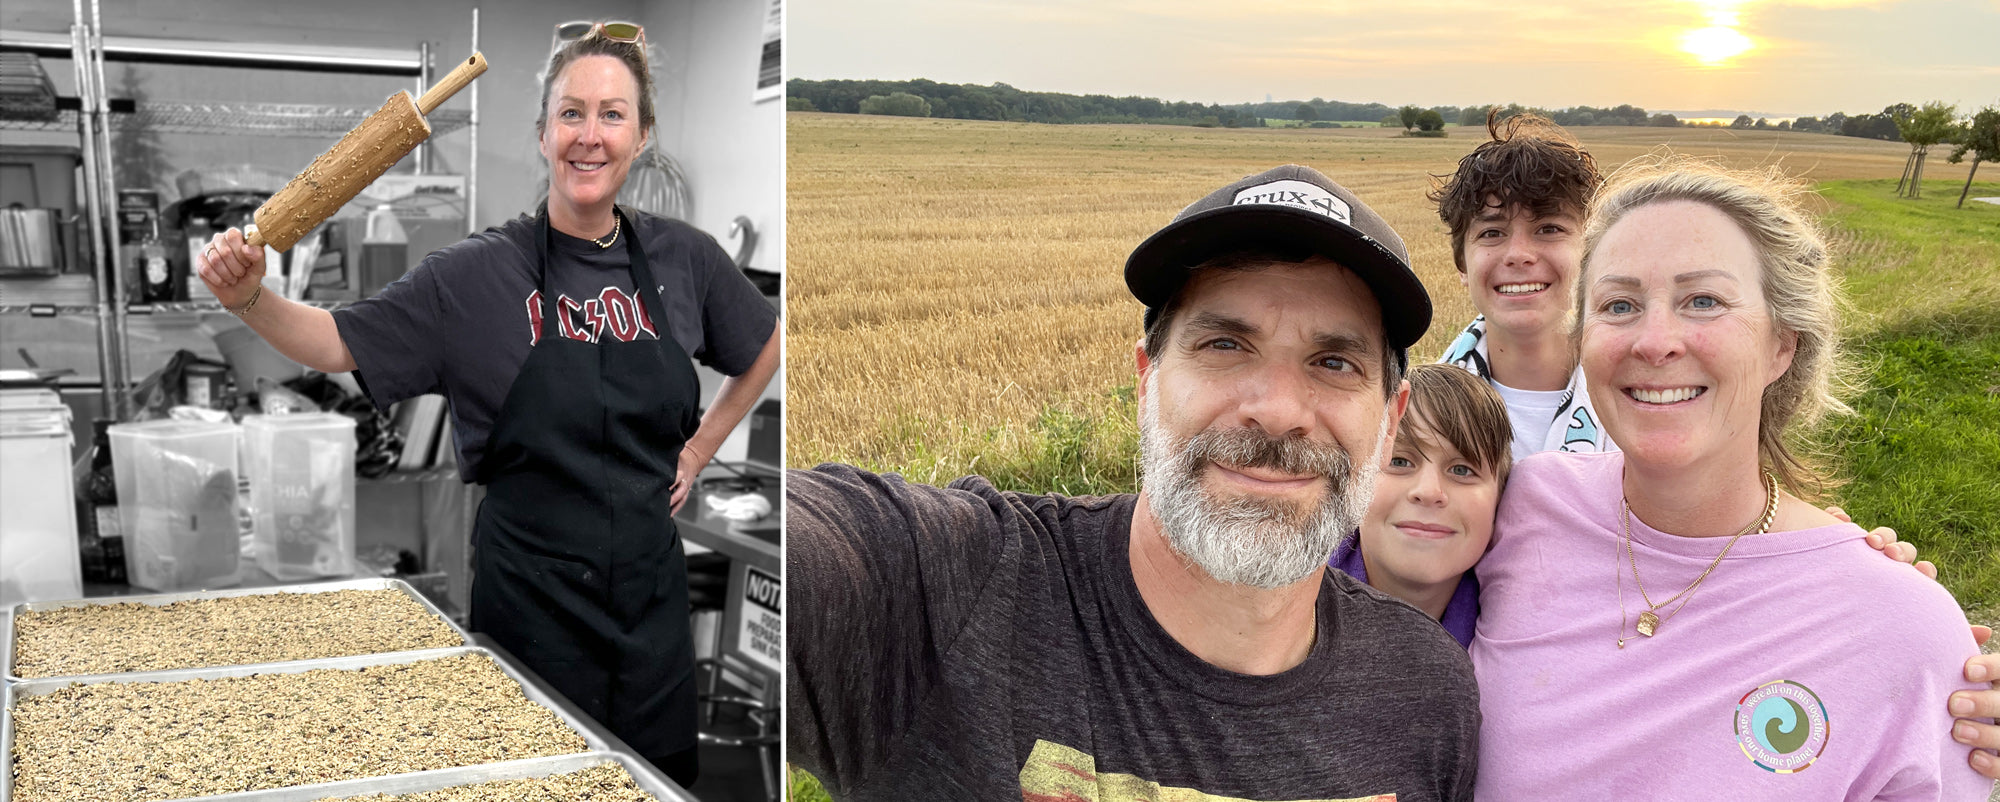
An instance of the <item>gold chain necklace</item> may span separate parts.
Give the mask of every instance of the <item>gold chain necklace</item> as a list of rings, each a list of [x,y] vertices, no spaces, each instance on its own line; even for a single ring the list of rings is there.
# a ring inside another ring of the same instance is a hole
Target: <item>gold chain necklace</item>
[[[1766,470],[1764,477],[1768,497],[1767,508],[1760,520],[1754,521],[1736,534],[1718,555],[1691,584],[1678,593],[1656,604],[1651,601],[1643,587],[1632,548],[1629,528],[1630,514],[1629,502],[1621,498],[1621,542],[1631,567],[1631,571],[1642,597],[1649,608],[1640,615],[1635,630],[1641,635],[1652,638],[1663,623],[1673,617],[1691,601],[1693,592],[1720,563],[1741,537],[1754,531],[1759,534],[1767,533],[1773,522],[1779,499],[1778,487],[1775,477]],[[1624,634],[1627,617],[1622,590],[1623,566],[1618,566],[1617,571],[1621,619],[1617,640],[1618,648],[1622,649],[1627,639]],[[1660,608],[1678,599],[1682,602],[1663,618],[1656,613]]]
[[[618,215],[614,213],[614,229],[609,236],[609,238],[601,242],[594,238],[590,238],[590,241],[602,249],[607,249],[617,241],[622,225],[622,218]]]

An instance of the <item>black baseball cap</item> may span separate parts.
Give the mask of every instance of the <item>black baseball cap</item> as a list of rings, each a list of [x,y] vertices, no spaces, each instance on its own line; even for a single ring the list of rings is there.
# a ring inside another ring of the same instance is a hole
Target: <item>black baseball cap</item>
[[[1318,171],[1302,165],[1285,165],[1236,181],[1187,206],[1166,226],[1149,237],[1131,253],[1124,270],[1129,291],[1146,306],[1145,323],[1149,329],[1159,313],[1187,283],[1193,267],[1216,257],[1239,251],[1267,251],[1325,256],[1353,272],[1371,288],[1379,304],[1389,344],[1401,353],[1422,338],[1432,319],[1432,306],[1428,293],[1409,265],[1406,248],[1396,232],[1356,196]]]

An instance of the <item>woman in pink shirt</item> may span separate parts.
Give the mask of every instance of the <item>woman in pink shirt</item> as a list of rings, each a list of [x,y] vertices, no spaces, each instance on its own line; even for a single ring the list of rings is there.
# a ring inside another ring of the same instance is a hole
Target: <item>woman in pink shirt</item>
[[[1787,428],[1842,408],[1829,389],[1837,364],[1837,304],[1823,241],[1782,180],[1672,160],[1618,179],[1598,196],[1589,219],[1578,293],[1579,354],[1602,423],[1623,452],[1537,454],[1516,465],[1501,505],[1490,552],[1477,568],[1482,610],[1471,652],[1482,690],[1480,799],[1986,799],[1992,784],[1967,765],[1965,746],[1951,740],[1952,717],[1936,700],[1966,688],[1960,669],[1976,651],[1961,610],[1945,590],[1906,565],[1881,559],[1858,529],[1807,501],[1822,485],[1816,465],[1786,446]]]

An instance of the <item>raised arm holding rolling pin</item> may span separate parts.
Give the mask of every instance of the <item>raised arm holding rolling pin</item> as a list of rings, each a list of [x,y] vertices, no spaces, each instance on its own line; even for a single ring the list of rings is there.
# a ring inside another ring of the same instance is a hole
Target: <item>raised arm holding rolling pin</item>
[[[776,313],[710,237],[683,223],[614,206],[617,193],[655,123],[654,95],[641,27],[633,23],[560,24],[545,78],[537,135],[550,170],[547,206],[433,253],[378,295],[331,313],[259,291],[263,251],[234,229],[219,235],[201,255],[199,273],[220,301],[286,356],[323,372],[352,371],[379,407],[426,392],[449,398],[463,477],[489,489],[476,518],[472,623],[684,786],[695,779],[695,698],[684,557],[672,519],[692,480],[760,395],[780,363]],[[729,376],[704,415],[691,356]],[[316,176],[341,145],[300,177]]]

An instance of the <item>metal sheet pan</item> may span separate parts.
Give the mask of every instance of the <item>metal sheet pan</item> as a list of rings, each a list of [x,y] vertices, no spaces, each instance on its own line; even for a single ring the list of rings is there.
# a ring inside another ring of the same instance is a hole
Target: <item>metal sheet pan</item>
[[[403,664],[475,653],[492,659],[501,671],[521,685],[526,698],[553,711],[561,720],[584,739],[587,751],[632,754],[629,747],[572,706],[511,660],[483,647],[455,647],[451,648],[241,666],[93,675],[84,677],[26,680],[6,685],[0,692],[5,707],[0,709],[0,756],[5,756],[4,770],[0,770],[0,802],[11,800],[12,778],[13,707],[17,699],[46,695],[76,684],[135,683],[159,683],[276,673],[288,674],[320,669],[356,669],[368,666]]]
[[[401,794],[423,792],[493,781],[537,777],[575,771],[607,763],[620,763],[641,788],[662,802],[699,802],[696,798],[659,774],[645,761],[624,753],[594,752],[581,754],[523,760],[389,776],[231,794],[199,798],[205,802],[314,802],[325,799],[340,799],[367,794]]]
[[[347,590],[398,590],[418,602],[432,615],[441,620],[468,645],[472,642],[468,633],[407,582],[391,578],[370,578],[341,581],[143,595],[88,598],[84,599],[32,602],[13,605],[4,617],[5,639],[0,642],[0,665],[4,665],[6,683],[29,681],[15,675],[15,636],[14,621],[24,612],[132,603],[162,606],[181,601],[290,593],[320,593]],[[81,677],[48,677],[35,680],[76,679]],[[273,667],[282,663],[259,664]]]

